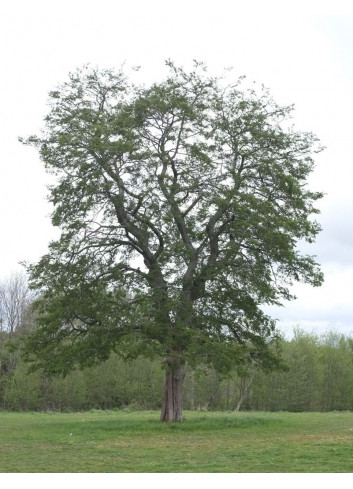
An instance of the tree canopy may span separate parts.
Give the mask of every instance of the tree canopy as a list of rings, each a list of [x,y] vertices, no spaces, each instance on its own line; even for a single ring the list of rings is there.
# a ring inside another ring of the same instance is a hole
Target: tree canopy
[[[318,287],[324,279],[314,258],[300,253],[298,244],[302,239],[312,243],[321,227],[310,217],[316,213],[315,202],[323,195],[307,188],[307,178],[314,166],[313,154],[320,149],[315,135],[294,130],[287,122],[294,107],[280,107],[272,99],[268,91],[243,88],[243,78],[231,86],[209,75],[205,67],[197,62],[190,73],[168,61],[170,73],[167,78],[148,87],[133,85],[122,72],[84,68],[70,75],[68,81],[50,93],[50,107],[42,134],[23,141],[37,147],[47,170],[56,176],[56,182],[50,189],[50,200],[54,206],[52,224],[61,228],[61,238],[51,243],[48,254],[29,268],[32,286],[42,292],[37,304],[39,328],[28,340],[25,352],[28,359],[35,360],[35,365],[51,373],[66,373],[75,366],[83,367],[104,361],[113,350],[128,359],[141,355],[164,357],[166,384],[162,420],[181,419],[182,385],[185,361],[193,367],[203,362],[225,372],[238,365],[256,362],[268,368],[278,365],[279,358],[272,346],[277,334],[274,321],[263,312],[262,306],[294,298],[289,290],[293,281],[303,281]]]

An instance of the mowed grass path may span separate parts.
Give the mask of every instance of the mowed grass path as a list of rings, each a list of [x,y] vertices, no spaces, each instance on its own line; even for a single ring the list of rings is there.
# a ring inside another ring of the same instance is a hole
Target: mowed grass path
[[[215,413],[185,412],[185,422],[165,424],[159,422],[157,412],[124,412],[120,411],[65,414],[51,413],[0,413],[0,472],[5,473],[15,472],[30,473],[94,472],[99,473],[204,472],[235,473],[258,472],[277,473],[300,472],[316,473],[325,472],[353,472],[353,413]]]

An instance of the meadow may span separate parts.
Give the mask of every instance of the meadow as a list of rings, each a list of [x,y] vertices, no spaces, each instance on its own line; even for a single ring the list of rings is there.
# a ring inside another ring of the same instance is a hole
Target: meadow
[[[349,473],[353,472],[353,412],[312,413],[208,412],[185,411],[185,422],[161,424],[158,412],[100,411],[72,413],[22,413],[0,412],[0,473],[7,473],[192,473]]]

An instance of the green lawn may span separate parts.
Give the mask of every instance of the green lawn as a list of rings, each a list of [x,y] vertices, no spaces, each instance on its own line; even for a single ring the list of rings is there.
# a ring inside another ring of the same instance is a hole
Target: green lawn
[[[141,472],[214,472],[229,473],[262,472],[277,473],[300,472],[353,472],[353,413],[217,413],[185,412],[185,421],[181,423],[163,424],[158,421],[159,414],[155,412],[97,412],[62,414],[54,413],[0,413],[0,472],[33,472],[37,473],[60,472]]]

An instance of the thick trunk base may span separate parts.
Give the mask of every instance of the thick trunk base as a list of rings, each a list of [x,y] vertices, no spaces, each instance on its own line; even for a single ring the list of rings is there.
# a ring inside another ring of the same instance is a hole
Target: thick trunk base
[[[166,372],[166,373],[163,404],[161,414],[160,420],[164,422],[178,421],[182,421],[183,386],[184,376],[184,365],[180,365],[175,368]]]

